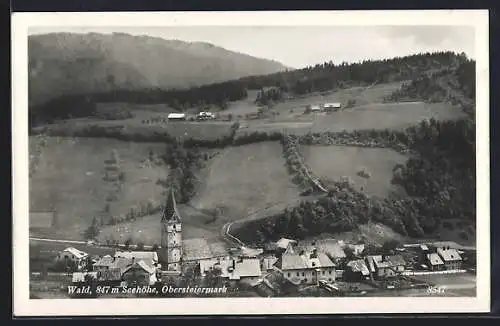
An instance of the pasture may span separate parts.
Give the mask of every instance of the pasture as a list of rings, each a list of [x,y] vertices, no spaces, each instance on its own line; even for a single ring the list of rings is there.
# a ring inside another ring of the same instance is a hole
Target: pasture
[[[248,218],[256,215],[265,210],[280,209],[285,206],[295,202],[299,199],[299,189],[293,184],[284,164],[281,145],[277,142],[263,142],[242,146],[226,148],[208,165],[201,172],[201,184],[197,193],[191,201],[191,206],[201,211],[211,212],[216,209],[220,212],[218,217],[212,224],[222,225],[227,222]]]
[[[57,227],[49,231],[54,236],[69,239],[81,239],[84,231],[91,223],[95,216],[99,221],[101,215],[110,216],[117,216],[126,214],[131,207],[139,207],[145,204],[150,200],[161,204],[163,188],[155,182],[160,178],[165,178],[167,174],[167,168],[159,160],[149,161],[148,157],[152,150],[154,157],[164,152],[164,145],[159,144],[125,142],[111,139],[47,137],[47,144],[39,161],[36,173],[30,179],[29,193],[30,199],[30,212],[57,211]],[[121,180],[105,180],[105,161],[110,159],[113,149],[117,152],[119,160],[118,169],[123,175]]]
[[[399,130],[404,129],[424,119],[429,119],[433,117],[438,120],[457,119],[466,115],[458,107],[454,107],[448,104],[442,103],[404,102],[402,103],[395,103],[373,104],[355,107],[351,109],[329,114],[316,118],[314,125],[311,130],[313,132],[323,132],[327,131],[334,132],[368,129],[395,129]]]
[[[370,195],[385,197],[392,190],[398,190],[391,183],[393,167],[399,163],[403,165],[408,157],[389,149],[353,147],[343,146],[301,146],[300,148],[306,164],[311,168],[312,172],[324,181],[328,185],[329,182],[338,181],[345,177],[350,178],[356,188]],[[358,175],[363,169],[371,175],[362,176]]]

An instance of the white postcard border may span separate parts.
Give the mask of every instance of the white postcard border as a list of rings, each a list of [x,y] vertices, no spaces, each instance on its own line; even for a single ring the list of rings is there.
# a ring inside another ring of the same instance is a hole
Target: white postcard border
[[[12,73],[13,213],[13,309],[14,316],[128,315],[204,315],[269,314],[373,313],[485,312],[490,310],[490,285],[489,138],[489,51],[488,10],[436,10],[432,11],[359,11],[241,12],[176,12],[82,13],[13,13],[12,18]],[[477,162],[477,298],[436,297],[358,298],[213,298],[194,299],[190,298],[120,299],[29,299],[29,285],[28,168],[28,97],[27,44],[28,28],[61,26],[88,27],[122,26],[134,27],[189,26],[319,26],[324,25],[349,26],[428,25],[463,25],[475,27],[476,84]]]

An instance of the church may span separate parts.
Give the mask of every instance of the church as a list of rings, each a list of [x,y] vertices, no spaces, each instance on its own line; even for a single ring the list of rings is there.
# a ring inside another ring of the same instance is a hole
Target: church
[[[172,275],[180,275],[182,271],[182,258],[183,254],[182,249],[182,236],[181,217],[177,208],[174,192],[172,189],[161,215],[161,246],[158,252],[158,257],[162,267],[162,271]]]

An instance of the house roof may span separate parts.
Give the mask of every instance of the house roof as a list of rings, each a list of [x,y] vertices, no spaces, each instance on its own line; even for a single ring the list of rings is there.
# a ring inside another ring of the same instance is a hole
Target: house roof
[[[109,255],[105,255],[97,261],[94,265],[96,267],[104,266],[108,266],[109,267],[114,262],[115,258],[114,258]]]
[[[354,272],[361,272],[363,276],[364,275],[369,275],[370,272],[367,266],[363,260],[361,259],[357,260],[354,260],[347,263],[347,266]]]
[[[155,273],[155,269],[151,266],[148,265],[145,261],[141,260],[140,260],[127,267],[123,272],[124,273],[132,269],[136,269],[138,268],[143,270],[151,274]]]
[[[431,265],[442,265],[443,263],[443,262],[437,253],[430,253],[432,254],[427,254],[427,259]]]
[[[446,262],[451,261],[461,261],[462,259],[460,255],[456,249],[445,249],[439,248],[437,249],[437,253],[442,259],[442,260]]]
[[[89,255],[88,254],[84,252],[73,247],[69,247],[64,250],[64,251],[69,252],[75,256],[76,257],[80,259],[85,257]]]
[[[328,256],[334,259],[341,258],[345,258],[346,256],[345,252],[342,245],[338,241],[331,239],[328,239],[324,240],[318,240],[316,241],[314,246],[310,245],[318,250],[318,251],[326,253]],[[307,250],[311,250],[310,246]]]
[[[301,255],[294,252],[286,252],[280,257],[274,265],[283,270],[307,269],[323,267],[334,267],[335,265],[328,256],[324,253],[318,251],[314,257],[311,252],[307,252]]]
[[[342,104],[337,102],[335,103],[325,103],[324,106],[327,107],[329,106],[334,107],[340,107],[341,105]]]
[[[116,252],[114,256],[116,258],[124,258],[130,260],[134,259],[136,261],[142,260],[146,262],[148,265],[152,266],[157,263],[158,263],[158,256],[157,252],[153,251],[129,251],[127,252]]]
[[[383,257],[382,255],[377,255],[375,256],[369,256],[367,257],[369,270],[371,271],[375,271],[375,268],[388,268],[405,265],[405,261],[402,256],[398,255],[387,256]]]
[[[286,249],[287,249],[290,244],[294,244],[298,242],[295,240],[283,238],[282,238],[276,242],[276,244],[279,248]]]
[[[221,267],[222,277],[227,277],[230,279],[239,279],[242,277],[261,277],[260,260],[256,258],[244,258],[240,261],[233,259],[225,259],[220,262]],[[234,269],[230,272],[230,268],[234,265]]]
[[[253,257],[255,257],[263,253],[263,249],[259,248],[257,249],[245,247],[241,247],[240,249],[241,253],[242,256]]]
[[[184,118],[186,116],[185,113],[169,113],[167,117],[167,118],[171,119],[169,118]]]

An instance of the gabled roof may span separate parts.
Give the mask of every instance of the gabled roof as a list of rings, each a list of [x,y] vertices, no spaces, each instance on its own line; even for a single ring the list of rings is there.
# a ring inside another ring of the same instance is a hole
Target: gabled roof
[[[328,256],[324,253],[320,252],[316,252],[314,257],[311,252],[307,252],[301,255],[296,253],[292,251],[287,250],[278,260],[275,264],[275,266],[283,270],[306,269],[310,269],[324,267],[334,267],[335,265]]]
[[[226,277],[230,279],[239,279],[242,277],[261,277],[260,260],[256,258],[245,258],[240,261],[233,259],[225,259],[220,262],[222,277]],[[234,269],[230,270],[233,266],[234,264]]]
[[[442,259],[442,260],[446,262],[451,261],[461,261],[462,259],[460,255],[456,249],[447,249],[439,248],[438,247],[437,252]]]
[[[294,244],[298,242],[295,240],[283,238],[282,238],[276,242],[276,244],[279,248],[283,249],[287,249],[290,244]]]
[[[141,269],[151,274],[155,273],[155,269],[142,260],[140,260],[129,266],[122,272],[125,273],[130,270],[133,269]]]
[[[347,267],[348,267],[354,272],[359,272],[363,275],[365,276],[370,274],[370,272],[367,266],[363,260],[361,259],[357,260],[354,260],[347,263]]]
[[[427,254],[427,259],[431,265],[440,265],[444,264],[443,262],[437,253],[430,253],[432,254]]]
[[[69,252],[75,256],[76,257],[80,259],[85,257],[89,255],[88,254],[84,252],[73,247],[69,247],[64,250],[64,251]]]
[[[184,118],[186,116],[185,113],[169,113],[167,117],[167,118],[171,119],[169,118]]]
[[[306,251],[311,251],[315,249],[319,252],[325,253],[330,257],[334,259],[345,258],[346,256],[345,252],[343,248],[342,244],[335,240],[331,239],[325,239],[323,240],[318,240],[314,242],[314,246],[313,244],[300,245],[301,248]]]
[[[162,222],[166,221],[170,221],[181,222],[181,218],[176,204],[175,195],[173,189],[170,192],[169,196],[167,197],[167,201],[164,208],[162,212],[161,220]]]
[[[146,262],[149,266],[153,266],[154,264],[158,263],[158,257],[157,252],[153,251],[130,251],[126,252],[116,252],[114,256],[116,258],[125,258],[125,259],[137,261],[142,260]]]
[[[390,268],[399,266],[403,266],[406,264],[405,261],[402,256],[398,255],[387,256],[383,257],[382,255],[376,255],[374,256],[369,256],[367,257],[368,267],[371,272],[374,272],[376,268]]]

